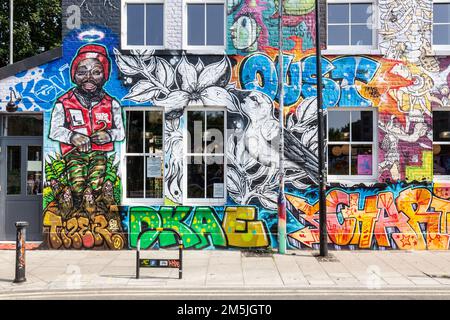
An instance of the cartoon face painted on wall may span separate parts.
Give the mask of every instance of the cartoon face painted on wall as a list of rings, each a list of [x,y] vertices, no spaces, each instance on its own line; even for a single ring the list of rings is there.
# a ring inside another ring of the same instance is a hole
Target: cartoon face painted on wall
[[[84,60],[79,63],[75,71],[75,75],[73,80],[76,85],[82,90],[87,93],[93,93],[102,88],[106,80],[105,75],[103,70],[103,66],[98,59],[89,58]]]

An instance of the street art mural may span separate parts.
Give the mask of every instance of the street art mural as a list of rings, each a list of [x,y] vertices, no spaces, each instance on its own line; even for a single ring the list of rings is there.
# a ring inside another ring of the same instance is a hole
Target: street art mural
[[[263,51],[268,47],[276,47],[278,40],[278,22],[279,18],[278,9],[279,1],[251,0],[234,0],[227,3],[228,25],[230,29],[228,36],[228,52],[231,54],[246,54],[259,51]],[[301,38],[301,50],[307,50],[314,47],[315,31],[315,13],[314,9],[315,3],[313,0],[308,0],[299,2],[295,0],[283,0],[283,7],[284,9],[282,23],[284,29],[283,46],[286,49],[292,49],[296,42],[292,40],[292,36]]]
[[[340,249],[400,249],[404,250],[419,249],[434,249],[441,250],[449,248],[450,231],[449,227],[450,217],[449,212],[450,208],[448,186],[409,186],[403,183],[378,187],[342,188],[336,187],[327,191],[326,203],[327,209],[327,224],[328,240],[331,248]],[[319,241],[318,197],[310,194],[299,195],[289,194],[287,198],[289,212],[295,217],[294,221],[300,223],[298,230],[288,233],[288,239],[292,246],[299,248],[318,247]]]
[[[240,248],[267,248],[271,243],[271,237],[264,222],[258,219],[258,209],[254,207],[233,207],[229,206],[216,208],[212,207],[198,207],[179,206],[175,207],[162,207],[158,208],[146,207],[130,207],[129,212],[129,246],[135,249],[138,236],[143,227],[148,228],[172,228],[181,234],[183,242],[185,248],[201,249],[206,248],[225,248],[229,247]],[[174,235],[169,232],[162,232],[157,231],[145,233],[141,240],[141,248],[148,248],[154,246],[163,248],[177,245]]]
[[[196,55],[186,51],[121,50],[116,26],[95,10],[102,8],[109,14],[119,15],[120,2],[116,0],[64,1],[66,6],[80,6],[82,26],[65,29],[63,57],[1,81],[0,100],[8,101],[10,88],[22,96],[18,112],[42,112],[44,116],[45,181],[43,199],[43,225],[46,244],[53,249],[118,249],[135,248],[138,233],[144,227],[164,227],[179,230],[187,249],[277,248],[278,144],[279,112],[285,113],[285,165],[287,238],[291,248],[308,249],[318,247],[317,142],[316,61],[314,53],[314,1],[284,1],[283,25],[284,29],[283,74],[279,75],[278,24],[277,0],[235,0],[227,2],[227,51],[225,55]],[[450,105],[450,59],[430,56],[431,2],[419,0],[381,0],[379,4],[380,55],[343,55],[322,57],[324,108],[328,110],[354,108],[375,110],[377,115],[376,141],[378,170],[374,181],[352,185],[348,182],[337,185],[328,184],[327,201],[329,243],[331,249],[449,249],[450,197],[449,185],[433,183],[432,109]],[[226,108],[226,203],[221,206],[184,206],[187,192],[184,187],[185,110],[192,106],[220,106]],[[121,174],[126,166],[121,150],[126,138],[125,107],[164,108],[164,202],[159,206],[123,205],[123,183]],[[177,245],[172,234],[156,231],[142,237],[142,247],[149,249],[164,248]],[[278,81],[281,76],[284,83],[284,109],[280,111]]]
[[[48,230],[49,243],[54,247],[58,248],[62,245],[67,248],[88,248],[97,247],[105,243],[110,249],[122,249],[125,244],[121,230],[121,222],[117,212],[111,211],[111,206],[120,203],[121,185],[114,150],[114,142],[123,140],[125,135],[122,117],[122,111],[120,103],[103,89],[104,85],[109,79],[111,71],[111,62],[106,48],[97,44],[88,44],[81,47],[72,61],[70,72],[71,80],[75,86],[57,99],[52,111],[48,138],[60,143],[60,153],[46,161],[45,168],[47,186],[45,192],[44,227],[56,225],[62,229],[62,242],[52,229]]]

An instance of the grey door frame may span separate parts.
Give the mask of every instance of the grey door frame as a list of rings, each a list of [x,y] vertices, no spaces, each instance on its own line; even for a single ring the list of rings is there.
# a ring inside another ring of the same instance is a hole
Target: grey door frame
[[[28,160],[28,146],[42,146],[42,163],[44,166],[43,137],[35,136],[0,136],[0,184],[1,188],[0,193],[0,241],[10,241],[14,239],[7,239],[6,228],[7,219],[6,206],[7,197],[11,199],[17,198],[18,199],[24,199],[24,201],[34,201],[32,200],[40,201],[41,206],[38,215],[38,230],[40,230],[42,236],[42,194],[36,195],[26,195],[27,189],[27,169],[26,165]],[[7,146],[21,146],[21,195],[16,196],[12,195],[7,196],[7,167],[6,163],[7,159]],[[30,221],[28,222],[35,223],[35,221]]]

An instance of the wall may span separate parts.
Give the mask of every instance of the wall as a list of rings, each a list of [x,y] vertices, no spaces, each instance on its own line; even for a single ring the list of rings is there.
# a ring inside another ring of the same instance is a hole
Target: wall
[[[277,247],[278,137],[278,46],[276,2],[254,0],[228,1],[227,22],[231,29],[227,37],[227,55],[197,55],[182,51],[120,51],[120,5],[118,0],[74,1],[64,0],[64,58],[0,81],[0,99],[6,101],[10,86],[23,96],[19,111],[39,111],[44,113],[45,131],[44,149],[46,157],[43,221],[46,243],[53,249],[112,249],[135,248],[138,229],[143,226],[179,228],[187,247],[191,249]],[[431,1],[386,1],[380,2],[380,56],[355,55],[327,56],[322,59],[325,108],[363,107],[378,109],[378,182],[358,185],[330,185],[327,192],[329,245],[335,249],[447,249],[449,244],[448,215],[449,190],[446,184],[432,184],[432,127],[431,108],[448,105],[449,59],[429,56]],[[285,139],[288,242],[291,248],[318,248],[317,188],[317,138],[314,39],[314,12],[311,1],[293,2],[286,0],[284,26]],[[219,105],[227,107],[227,203],[223,206],[183,206],[183,131],[186,124],[182,114],[184,107],[201,101],[203,105]],[[120,207],[123,197],[121,180],[124,107],[153,105],[165,108],[165,197],[163,206],[146,207],[132,206]],[[55,134],[56,120],[73,116],[61,110],[73,89],[79,86],[70,69],[79,63],[79,49],[92,44],[103,46],[110,66],[109,77],[103,86],[110,107],[87,119],[94,123],[91,134],[108,128],[117,130],[96,154],[70,151],[70,143],[64,143],[64,134]],[[173,237],[165,233],[153,233],[143,239],[143,247],[169,247],[175,244]],[[178,47],[180,41],[174,38],[170,50]],[[80,25],[75,22],[78,8]]]

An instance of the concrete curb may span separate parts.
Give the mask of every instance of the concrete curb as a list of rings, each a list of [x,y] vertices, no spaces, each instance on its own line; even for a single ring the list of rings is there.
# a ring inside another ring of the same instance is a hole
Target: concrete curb
[[[132,297],[137,297],[166,299],[187,298],[194,300],[207,297],[212,298],[221,298],[248,299],[255,298],[273,300],[286,297],[296,298],[321,296],[325,297],[336,297],[357,299],[362,296],[375,298],[382,296],[397,298],[404,298],[421,297],[450,299],[450,289],[425,288],[421,289],[379,289],[378,290],[345,288],[339,289],[313,289],[307,288],[285,289],[273,288],[223,289],[183,289],[181,292],[179,288],[169,289],[144,289],[140,288],[132,289],[117,288],[113,289],[61,290],[35,291],[18,291],[0,294],[0,299],[90,299],[94,298],[101,299],[106,297],[110,298],[125,299]]]

